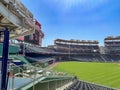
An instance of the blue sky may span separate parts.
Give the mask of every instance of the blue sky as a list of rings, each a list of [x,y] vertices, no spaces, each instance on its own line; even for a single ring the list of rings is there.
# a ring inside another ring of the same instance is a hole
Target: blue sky
[[[45,36],[43,40],[42,46],[46,46],[49,45],[54,44],[54,40],[57,39],[57,38],[71,40],[69,39],[84,40],[98,40],[100,43],[100,45],[103,45],[104,38],[107,36],[120,36],[120,0],[21,0],[26,7],[32,12],[36,20],[37,19],[42,25],[42,30],[45,34]]]

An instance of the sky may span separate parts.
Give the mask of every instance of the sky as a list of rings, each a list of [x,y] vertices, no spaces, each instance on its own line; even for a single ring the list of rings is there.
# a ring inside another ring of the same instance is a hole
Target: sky
[[[42,27],[42,31],[44,32],[45,36],[43,39],[42,47],[43,46],[52,45],[54,44],[54,40],[59,38],[60,39],[71,40],[69,39],[82,40],[97,40],[101,43],[98,45],[104,45],[104,38],[108,36],[120,36],[120,0],[21,0],[24,5],[33,13],[35,19],[36,19],[41,23]]]

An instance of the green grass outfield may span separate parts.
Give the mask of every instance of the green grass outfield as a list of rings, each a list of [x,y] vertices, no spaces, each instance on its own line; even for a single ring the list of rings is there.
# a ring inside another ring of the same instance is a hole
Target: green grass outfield
[[[106,86],[120,89],[120,64],[118,63],[102,63],[86,62],[62,62],[60,63],[55,67],[52,69],[55,70],[65,72],[69,73],[67,74],[75,75],[81,80],[87,81],[89,82],[93,82],[97,84],[101,84]]]

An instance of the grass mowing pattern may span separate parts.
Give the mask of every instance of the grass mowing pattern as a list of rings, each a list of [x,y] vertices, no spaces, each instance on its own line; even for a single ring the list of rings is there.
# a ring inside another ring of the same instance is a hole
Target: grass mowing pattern
[[[102,63],[86,62],[63,62],[59,63],[55,68],[54,66],[54,70],[58,71],[67,72],[68,74],[75,75],[81,80],[87,81],[89,82],[93,82],[97,84],[105,85],[106,86],[120,89],[120,67],[119,63]]]

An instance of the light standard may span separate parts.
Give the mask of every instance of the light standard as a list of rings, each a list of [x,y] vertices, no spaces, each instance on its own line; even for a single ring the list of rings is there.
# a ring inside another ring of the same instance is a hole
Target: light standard
[[[69,62],[70,60],[70,54],[71,54],[70,50],[71,46],[70,48],[70,42],[69,45]]]

